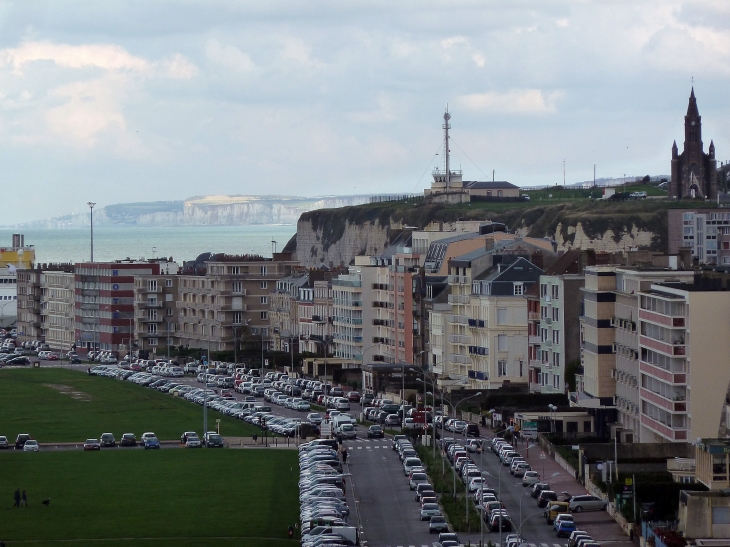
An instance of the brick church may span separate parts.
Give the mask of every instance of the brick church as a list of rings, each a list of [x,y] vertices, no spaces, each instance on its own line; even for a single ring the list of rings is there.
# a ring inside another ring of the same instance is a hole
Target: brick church
[[[669,197],[677,199],[687,199],[694,198],[715,200],[717,196],[717,171],[714,142],[710,142],[708,153],[704,153],[702,140],[701,121],[693,88],[692,88],[685,120],[685,135],[683,152],[679,155],[676,140],[672,146],[671,179],[669,187]]]

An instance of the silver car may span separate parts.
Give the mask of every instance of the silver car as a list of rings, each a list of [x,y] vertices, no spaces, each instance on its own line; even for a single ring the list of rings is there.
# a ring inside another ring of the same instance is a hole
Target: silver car
[[[577,496],[573,496],[570,500],[569,505],[569,510],[572,512],[581,512],[585,510],[605,510],[607,505],[607,501],[592,495],[581,495]]]
[[[427,503],[422,506],[420,513],[420,521],[429,520],[433,516],[442,516],[439,505],[436,503]]]

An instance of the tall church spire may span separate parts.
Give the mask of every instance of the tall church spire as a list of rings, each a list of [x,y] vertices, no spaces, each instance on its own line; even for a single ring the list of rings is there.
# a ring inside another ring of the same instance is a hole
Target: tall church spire
[[[687,117],[699,117],[699,113],[695,96],[693,86],[692,88],[687,111]]]

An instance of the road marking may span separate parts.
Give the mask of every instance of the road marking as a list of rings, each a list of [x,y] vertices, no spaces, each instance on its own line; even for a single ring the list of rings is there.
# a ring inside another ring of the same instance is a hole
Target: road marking
[[[364,447],[361,446],[359,446],[355,448],[359,449],[362,449]]]

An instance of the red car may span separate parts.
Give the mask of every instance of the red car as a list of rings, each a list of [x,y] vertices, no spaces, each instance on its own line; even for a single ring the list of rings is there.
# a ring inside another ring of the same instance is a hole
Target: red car
[[[355,391],[352,391],[348,393],[347,397],[350,402],[354,402],[359,403],[361,399],[361,397],[360,393]]]
[[[54,361],[59,360],[59,355],[54,353],[50,353],[46,358],[46,360],[50,361]]]

